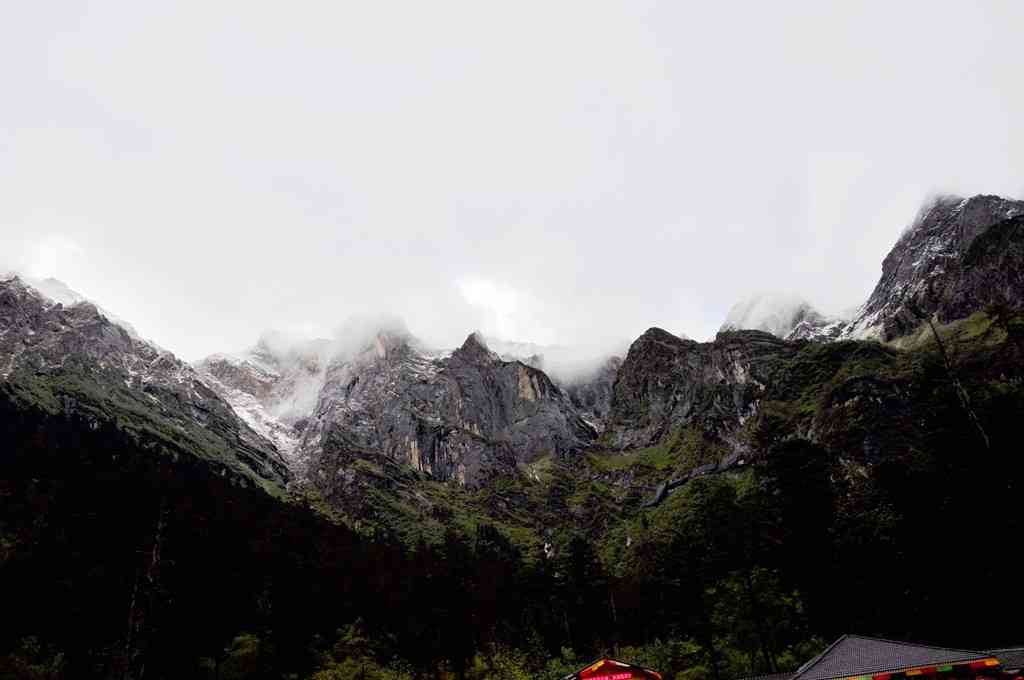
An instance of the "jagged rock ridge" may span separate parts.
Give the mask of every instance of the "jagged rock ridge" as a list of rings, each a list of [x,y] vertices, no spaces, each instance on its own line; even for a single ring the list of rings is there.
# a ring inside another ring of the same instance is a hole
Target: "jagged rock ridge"
[[[997,299],[1021,303],[1020,204],[990,196],[963,200],[939,200],[923,212],[885,260],[882,279],[868,302],[849,320],[829,318],[801,299],[790,296],[761,296],[734,307],[720,335],[712,343],[697,343],[654,328],[634,342],[624,362],[614,359],[573,378],[553,380],[545,374],[544,348],[526,343],[502,343],[503,357],[491,352],[482,338],[475,334],[455,353],[425,351],[406,331],[379,333],[358,352],[327,357],[322,353],[308,367],[321,389],[307,419],[299,412],[288,424],[289,441],[281,445],[309,463],[310,474],[323,474],[327,461],[357,454],[383,455],[440,479],[457,479],[467,484],[547,453],[562,454],[592,446],[600,434],[600,445],[623,451],[653,445],[686,427],[701,431],[728,460],[741,460],[753,453],[748,423],[759,415],[760,403],[776,384],[794,379],[783,372],[799,347],[777,339],[831,341],[864,337],[894,338],[913,329],[908,310],[932,312],[942,321],[965,316]],[[263,377],[256,371],[267,363],[256,362],[244,376],[232,376],[228,366],[207,362],[203,367],[223,383],[232,383],[273,414],[272,394],[281,369],[278,363]],[[739,331],[752,325],[762,332]]]
[[[70,304],[53,300],[15,275],[0,280],[0,376],[5,393],[15,401],[56,414],[83,416],[95,423],[112,423],[149,447],[173,456],[192,455],[240,483],[257,484],[269,490],[282,490],[289,476],[288,468],[273,445],[242,422],[229,405],[208,387],[192,367],[122,327],[81,296],[61,298]]]
[[[826,316],[816,309],[805,299],[794,295],[776,294],[763,294],[738,302],[730,310],[719,331],[759,330],[787,340],[837,340],[846,325],[842,319]]]
[[[597,429],[578,413],[573,401],[541,370],[517,360],[507,361],[489,349],[481,335],[473,334],[454,352],[429,351],[402,327],[391,327],[375,331],[353,350],[351,342],[285,357],[260,355],[259,346],[242,359],[214,356],[198,364],[213,386],[251,421],[291,453],[293,461],[317,483],[331,485],[323,471],[334,468],[328,459],[348,456],[354,452],[386,456],[442,480],[453,479],[468,485],[496,471],[507,471],[545,454],[564,455],[584,448],[595,439]],[[574,392],[596,413],[606,413],[612,375],[606,370],[598,377],[604,387],[588,390],[588,384],[581,380]],[[304,398],[286,400],[298,384]],[[281,414],[282,403],[292,408],[287,420]]]
[[[1024,302],[1024,249],[1021,245],[1024,220],[1024,202],[988,195],[979,195],[969,198],[947,196],[938,198],[924,206],[915,220],[899,239],[882,263],[882,275],[868,299],[849,320],[825,317],[801,300],[756,297],[733,306],[721,330],[755,329],[766,331],[784,339],[829,341],[847,339],[873,339],[891,341],[913,333],[927,317],[933,316],[942,323],[965,317],[987,305],[999,304],[1018,309]]]
[[[603,432],[610,414],[615,382],[622,364],[622,359],[613,355],[589,370],[569,376],[557,382],[579,414],[599,433]]]
[[[732,454],[742,455],[749,452],[749,444],[742,435],[743,426],[757,411],[758,403],[774,377],[775,359],[792,355],[797,347],[765,332],[757,331],[723,332],[711,343],[701,343],[680,338],[658,328],[651,328],[634,342],[621,367],[615,384],[605,441],[616,450],[650,446],[663,440],[676,429],[689,426],[697,427],[726,446]]]
[[[197,362],[195,366],[209,386],[222,396],[251,427],[273,442],[293,464],[307,419],[312,414],[326,379],[326,369],[332,346],[331,341],[324,339],[295,341],[274,333],[268,333],[261,337],[253,348],[237,355],[216,354]]]
[[[29,393],[43,376],[49,401],[67,393],[51,388],[69,365],[94,389],[116,392],[149,408],[200,444],[207,435],[217,439],[213,448],[234,451],[260,479],[285,479],[282,452],[301,477],[330,488],[339,469],[335,461],[362,456],[382,456],[437,478],[470,484],[546,455],[567,456],[595,445],[620,450],[651,446],[683,428],[695,428],[722,447],[728,457],[751,453],[749,423],[774,385],[789,378],[778,371],[800,348],[782,340],[838,340],[863,337],[897,338],[912,331],[925,313],[943,321],[961,318],[993,302],[1019,308],[1024,300],[1024,204],[984,195],[971,199],[940,199],[923,212],[885,260],[882,281],[852,321],[829,319],[801,300],[760,299],[735,307],[725,327],[731,330],[754,324],[766,332],[722,332],[712,343],[697,343],[653,328],[634,342],[624,361],[613,359],[571,376],[554,379],[544,372],[545,358],[532,345],[518,343],[504,349],[529,355],[519,360],[492,352],[476,333],[454,352],[429,351],[401,327],[384,327],[357,344],[324,340],[285,344],[268,335],[241,356],[213,355],[191,368],[112,321],[96,307],[57,286],[54,290],[68,305],[45,297],[15,278],[4,279],[7,309],[0,335],[0,369],[6,381]]]
[[[469,484],[492,472],[512,469],[515,465],[546,454],[560,455],[583,448],[596,434],[574,411],[568,400],[543,372],[518,361],[505,361],[489,350],[478,335],[471,334],[460,348],[449,354],[428,353],[408,334],[378,333],[370,344],[352,357],[338,357],[327,367],[327,378],[301,445],[315,475],[317,458],[335,455],[342,449],[373,450],[404,462],[439,479],[454,479]]]
[[[872,294],[842,336],[858,339],[873,338],[888,341],[912,333],[922,322],[921,315],[934,315],[941,323],[965,317],[989,304],[1000,303],[1018,307],[1024,303],[1024,281],[1021,274],[1024,258],[1021,242],[1024,238],[1024,202],[979,194],[971,198],[943,197],[926,206],[912,225],[899,239],[882,264],[882,275]]]

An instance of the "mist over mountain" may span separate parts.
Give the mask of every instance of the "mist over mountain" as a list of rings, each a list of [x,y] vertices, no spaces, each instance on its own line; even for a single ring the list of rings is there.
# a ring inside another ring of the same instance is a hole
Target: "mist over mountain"
[[[949,562],[929,570],[891,569],[891,550],[922,551],[941,543],[951,527],[988,543],[1021,530],[1018,420],[1024,408],[1020,371],[1024,363],[1024,203],[992,196],[930,201],[886,258],[872,296],[849,318],[829,318],[797,296],[761,295],[734,306],[715,339],[702,343],[653,326],[615,354],[469,335],[454,349],[434,349],[393,316],[363,316],[338,324],[324,337],[268,330],[241,352],[217,353],[190,364],[146,341],[61,282],[6,274],[0,281],[0,419],[3,429],[0,596],[10,603],[0,669],[43,663],[75,677],[157,667],[159,677],[204,674],[222,664],[324,672],[354,663],[401,676],[401,662],[447,668],[470,664],[565,671],[617,639],[670,668],[773,670],[775,661],[747,662],[748,652],[793,657],[820,645],[816,633],[844,627],[981,646],[1014,644],[998,611],[1021,605],[1012,562]],[[985,625],[950,627],[934,608],[934,592],[965,583],[950,611],[973,613],[980,581],[992,609]],[[749,606],[770,607],[776,639],[747,638],[730,632],[761,615]],[[506,660],[528,633],[547,661]],[[914,614],[897,618],[873,605],[878,596],[909,602]],[[89,634],[54,626],[68,603]],[[666,629],[676,630],[682,656],[655,642]],[[715,642],[702,637],[702,607],[712,607]],[[73,590],[48,591],[58,567]],[[237,603],[203,619],[210,599]],[[806,568],[811,552],[836,555]],[[706,595],[746,591],[739,601]],[[425,629],[438,631],[435,644],[423,645]],[[833,582],[855,580],[857,587],[836,591]],[[363,634],[376,641],[351,648]]]
[[[728,466],[753,452],[742,430],[777,377],[757,366],[792,354],[792,348],[729,333],[748,330],[762,331],[784,340],[836,341],[871,338],[894,342],[918,342],[928,320],[944,325],[990,307],[1015,308],[1023,297],[1017,239],[1024,203],[992,196],[944,197],[927,202],[883,262],[882,276],[869,299],[848,318],[827,317],[796,295],[763,294],[738,303],[730,310],[715,342],[700,343],[653,328],[632,344],[611,351],[505,340],[472,332],[458,348],[431,349],[397,317],[379,314],[348,318],[323,339],[281,331],[265,331],[248,350],[214,354],[194,363],[196,377],[228,404],[236,416],[304,476],[355,451],[373,451],[442,480],[457,479],[463,484],[477,485],[493,474],[506,474],[545,455],[570,456],[601,443],[622,449],[656,445],[677,428],[695,426],[720,448],[719,461]],[[112,324],[118,323],[58,280],[8,279],[56,309],[93,308]],[[139,347],[151,347],[128,329],[127,333]],[[688,359],[680,366],[674,352]]]
[[[497,15],[459,1],[433,11],[405,8],[401,26],[390,9],[308,4],[281,16],[270,7],[164,10],[102,3],[59,18],[35,9],[2,36],[12,102],[0,115],[5,137],[0,173],[8,182],[0,212],[0,267],[64,281],[187,360],[246,347],[268,327],[328,338],[336,324],[354,315],[397,314],[430,346],[453,348],[473,329],[495,338],[563,346],[627,344],[652,325],[701,340],[712,339],[732,304],[753,294],[782,289],[803,296],[825,315],[863,303],[882,259],[929,193],[1022,195],[1016,161],[1024,152],[1016,124],[1024,112],[1015,84],[1021,58],[1013,46],[1021,11],[1013,1],[940,7],[915,0],[899,6],[828,7],[802,0],[783,8],[746,7],[742,23],[726,8],[568,2],[555,10],[533,6]],[[875,53],[865,59],[854,36],[873,35]],[[187,36],[192,50],[170,60]],[[937,92],[959,92],[933,107]],[[916,30],[926,16],[933,30]]]
[[[739,302],[730,309],[720,330],[727,331],[731,330],[752,329],[761,330],[785,338],[795,331],[802,324],[818,325],[827,321],[826,317],[814,309],[809,302],[799,296],[774,293],[755,296]]]
[[[96,0],[85,3],[22,3],[0,31],[0,680],[638,680],[904,680],[1017,680],[1024,660],[1018,538],[1024,535],[1024,180],[1021,1],[860,3],[470,2],[138,3]]]

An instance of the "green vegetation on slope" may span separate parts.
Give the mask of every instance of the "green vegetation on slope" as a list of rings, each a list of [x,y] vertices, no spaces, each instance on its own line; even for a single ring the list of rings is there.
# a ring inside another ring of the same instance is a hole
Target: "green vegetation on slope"
[[[68,360],[64,366],[41,373],[22,368],[15,371],[2,385],[2,391],[23,408],[38,409],[53,417],[71,409],[96,425],[108,422],[133,438],[146,451],[177,459],[183,456],[193,456],[230,475],[239,483],[255,485],[275,497],[284,498],[284,478],[274,471],[268,470],[263,462],[252,457],[252,453],[240,450],[239,442],[221,432],[199,426],[192,417],[180,412],[184,407],[176,396],[155,385],[147,386],[143,391],[125,386],[116,375],[110,375]]]
[[[990,312],[941,329],[951,367],[928,338],[906,351],[871,343],[806,344],[771,368],[777,378],[744,428],[755,453],[748,467],[691,479],[654,507],[644,507],[658,485],[715,457],[721,445],[711,434],[680,427],[656,447],[630,452],[594,451],[572,462],[549,456],[472,489],[443,484],[368,452],[353,453],[344,503],[298,489],[288,504],[230,483],[204,467],[149,455],[129,429],[31,406],[5,389],[0,405],[5,476],[0,481],[0,595],[8,613],[0,623],[0,674],[37,673],[42,677],[122,677],[122,665],[146,663],[147,677],[432,677],[448,679],[558,677],[605,651],[657,667],[670,679],[706,680],[789,669],[843,631],[915,639],[954,646],[984,648],[1017,643],[1002,614],[1023,606],[1017,566],[1004,551],[1024,530],[1019,506],[1024,484],[1018,422],[1024,413],[1024,317]],[[138,582],[146,606],[128,617]],[[967,393],[978,423],[967,414],[956,380]],[[148,570],[159,542],[159,569]]]

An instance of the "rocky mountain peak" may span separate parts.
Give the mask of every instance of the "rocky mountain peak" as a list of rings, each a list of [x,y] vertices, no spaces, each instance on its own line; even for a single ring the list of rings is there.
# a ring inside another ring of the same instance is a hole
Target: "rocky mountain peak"
[[[18,400],[54,415],[84,417],[96,424],[115,424],[147,447],[176,456],[187,454],[210,462],[219,472],[239,481],[281,489],[289,473],[275,448],[238,418],[230,406],[209,390],[196,371],[170,353],[135,336],[86,299],[71,299],[68,306],[47,296],[17,276],[0,280],[0,371],[9,394]]]
[[[312,357],[321,356],[330,351],[331,341],[325,338],[305,338],[277,330],[267,330],[262,333],[249,351],[253,355],[269,357],[276,361],[281,361],[293,357]]]
[[[376,332],[368,343],[363,348],[361,354],[370,354],[376,359],[393,359],[411,351],[415,340],[412,335],[405,331],[390,329],[381,329]]]
[[[735,304],[730,310],[720,330],[724,331],[741,330],[761,330],[781,338],[800,339],[812,339],[821,327],[832,321],[818,311],[805,299],[796,295],[776,293],[770,293],[750,297]]]
[[[630,347],[629,354],[634,354],[634,350],[639,351],[645,351],[649,347],[664,346],[673,348],[685,346],[688,344],[696,344],[694,341],[680,337],[658,327],[652,327],[643,333]]]
[[[703,343],[681,339],[659,328],[651,328],[633,343],[617,374],[605,438],[614,448],[623,449],[651,446],[687,427],[694,427],[738,455],[747,449],[739,434],[744,422],[754,413],[765,386],[772,359],[780,354],[792,351],[795,346],[762,331],[721,331],[713,342]]]
[[[1021,246],[1024,217],[1024,202],[991,195],[979,195],[971,197],[941,196],[927,202],[884,259],[881,277],[867,301],[847,319],[826,317],[797,296],[756,296],[733,306],[721,330],[758,329],[786,339],[827,341],[847,339],[876,339],[888,342],[913,333],[930,315],[942,322],[963,318],[995,302],[1015,307],[1024,306],[1024,281],[1019,273],[1024,265],[1024,253]]]
[[[127,331],[99,308],[56,281],[46,281],[34,287],[15,277],[0,279],[0,345],[6,365],[0,371],[54,369],[70,358],[123,380],[130,387],[160,384],[183,405],[199,399],[196,414],[221,399],[234,409],[236,435],[249,441],[272,442],[300,475],[308,474],[331,491],[338,461],[365,455],[380,455],[438,478],[472,484],[492,473],[547,455],[565,456],[588,448],[601,432],[603,444],[622,449],[650,446],[683,429],[694,428],[729,454],[743,454],[742,427],[752,417],[780,362],[804,345],[780,341],[874,337],[887,340],[912,332],[925,313],[942,320],[960,318],[1001,299],[1024,304],[1024,203],[991,196],[967,198],[942,197],[927,205],[883,262],[883,276],[871,297],[851,322],[828,318],[797,296],[761,295],[734,305],[714,342],[698,343],[655,326],[632,342],[623,360],[563,347],[487,340],[475,331],[452,353],[427,351],[399,320],[377,319],[349,321],[329,340],[302,339],[278,332],[263,333],[252,348],[237,354],[213,355],[190,367]]]
[[[331,477],[339,462],[358,452],[370,452],[403,462],[438,479],[473,484],[499,470],[511,471],[517,463],[546,454],[559,454],[583,448],[596,434],[575,412],[570,402],[543,372],[517,361],[505,362],[488,349],[481,335],[473,333],[454,353],[441,355],[425,352],[408,339],[394,348],[377,335],[372,347],[348,361],[341,355],[332,362],[305,431],[300,449],[302,458],[308,461],[313,483],[321,486],[328,497],[344,491]],[[375,350],[383,345],[383,355]]]
[[[1024,213],[1024,202],[988,195],[979,195],[969,198],[942,196],[927,204],[883,261],[881,279],[845,334],[850,337],[891,340],[913,332],[922,322],[922,315],[936,315],[941,322],[961,318],[1002,298],[1020,305],[1024,299],[1024,290],[1014,273],[1022,264],[1019,247],[1021,224]],[[993,246],[1005,240],[1008,250]]]
[[[60,352],[98,361],[116,361],[121,355],[134,351],[137,338],[110,319],[95,305],[78,295],[67,307],[63,302],[52,299],[20,276],[14,275],[0,283],[0,326],[6,328],[4,339],[15,356],[32,357],[37,361],[44,361]],[[140,341],[140,347],[147,347]]]
[[[40,279],[31,280],[31,286],[37,290],[45,296],[67,307],[77,304],[87,302],[87,299],[76,291],[73,290],[63,282],[57,279],[50,277]]]
[[[459,348],[449,353],[428,352],[406,329],[392,325],[349,325],[316,360],[292,349],[299,344],[290,339],[285,352],[277,342],[259,342],[253,351],[237,356],[213,356],[197,364],[211,387],[228,400],[248,423],[289,453],[295,468],[316,476],[354,455],[383,455],[440,479],[455,479],[468,485],[499,469],[513,469],[517,460],[581,449],[594,438],[594,428],[578,415],[571,402],[544,372],[517,361],[505,361],[489,349],[481,333],[470,334]]]
[[[457,355],[462,360],[468,361],[472,363],[492,363],[496,361],[501,361],[498,355],[491,351],[488,346],[486,340],[480,332],[476,331],[469,334],[463,344],[453,353],[453,357]]]
[[[251,348],[236,354],[214,354],[194,364],[208,386],[232,405],[238,415],[255,430],[274,443],[284,455],[294,458],[302,433],[302,425],[313,411],[319,394],[324,385],[334,343],[324,339],[303,339],[277,331],[267,331],[260,336]]]
[[[52,277],[42,278],[31,277],[17,272],[0,273],[0,282],[10,285],[16,285],[33,295],[39,298],[44,306],[58,305],[62,308],[71,308],[85,305],[86,311],[80,313],[96,316],[102,316],[104,321],[110,322],[136,340],[143,341],[132,325],[102,307],[71,288],[63,282]]]
[[[947,195],[938,197],[926,204],[883,261],[883,278],[878,284],[882,291],[887,291],[887,280],[914,277],[926,277],[940,267],[944,260],[964,255],[975,240],[995,224],[1024,213],[1024,202],[1015,201],[992,195],[979,195],[968,198]]]

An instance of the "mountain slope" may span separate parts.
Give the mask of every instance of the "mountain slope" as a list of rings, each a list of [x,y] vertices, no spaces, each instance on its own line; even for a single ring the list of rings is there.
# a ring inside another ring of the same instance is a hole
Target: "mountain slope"
[[[929,316],[942,323],[969,317],[973,312],[994,304],[1019,309],[1024,305],[1024,250],[1020,244],[1024,239],[1024,202],[987,195],[979,195],[968,198],[945,196],[926,204],[909,228],[901,236],[882,262],[882,275],[866,302],[847,320],[826,318],[800,299],[759,296],[735,305],[724,322],[721,330],[753,329],[767,331],[781,338],[828,341],[850,339],[876,339],[887,343],[915,333]]]
[[[1024,264],[1020,244],[1024,213],[1024,202],[1008,200],[993,196],[977,196],[969,199],[943,198],[924,210],[895,245],[882,264],[882,278],[851,325],[848,335],[859,338],[876,337],[882,340],[890,340],[910,333],[921,325],[920,314],[933,315],[942,323],[965,317],[988,304],[1005,303],[1018,306],[1024,303],[1024,287],[1020,272]],[[995,243],[1005,239],[1018,246],[996,252]]]
[[[302,465],[296,457],[306,420],[312,413],[326,378],[326,366],[330,357],[332,343],[326,339],[298,342],[269,332],[261,337],[253,348],[239,355],[218,354],[205,358],[194,365],[204,381],[235,409],[236,413],[255,430],[275,444],[279,451],[294,465]]]
[[[441,480],[453,479],[471,484],[494,472],[507,472],[544,454],[566,455],[583,447],[593,439],[595,433],[573,410],[570,402],[543,372],[517,361],[504,361],[487,348],[480,337],[471,334],[460,348],[448,355],[436,356],[419,349],[414,339],[401,332],[377,333],[370,344],[352,356],[337,357],[327,368],[327,379],[300,446],[304,456],[310,457],[314,477],[317,458],[339,455],[341,449],[377,451]]]
[[[755,411],[758,400],[774,377],[771,373],[773,359],[795,353],[795,347],[763,332],[749,331],[720,334],[713,343],[701,343],[676,337],[661,329],[651,328],[633,343],[621,367],[615,384],[608,427],[603,440],[618,450],[649,446],[669,436],[673,430],[681,427],[694,426],[722,441],[738,452],[747,447],[740,439],[739,428]]]
[[[654,654],[679,678],[769,672],[838,627],[927,640],[959,635],[972,644],[1012,644],[1004,613],[1022,606],[1012,539],[1022,533],[1019,422],[1024,412],[1024,315],[1021,311],[1022,216],[989,199],[924,213],[888,266],[870,329],[894,328],[893,342],[784,340],[764,331],[736,329],[701,344],[653,327],[634,342],[624,358],[560,383],[535,366],[498,356],[475,334],[453,352],[430,352],[401,327],[387,326],[343,342],[279,343],[269,335],[242,356],[214,356],[192,368],[128,332],[91,304],[69,296],[65,305],[10,277],[0,280],[0,460],[0,595],[14,613],[0,621],[0,675],[28,658],[69,659],[66,677],[129,676],[144,664],[152,677],[230,677],[234,661],[272,677],[311,677],[319,664],[349,676],[378,662],[473,678],[492,677],[515,659],[555,659],[567,668],[533,662],[529,674],[562,677],[582,658],[614,646]],[[906,335],[918,313],[934,315],[936,329]],[[955,226],[988,224],[958,245]],[[786,318],[787,336],[818,318]]]
[[[68,306],[50,299],[17,277],[0,280],[0,374],[4,399],[54,415],[85,417],[97,427],[109,424],[129,433],[141,446],[163,456],[194,456],[239,483],[258,486],[280,494],[289,476],[287,466],[273,446],[238,419],[231,407],[212,392],[188,364],[138,338],[107,318],[92,303],[80,301]]]
[[[882,264],[882,276],[871,295],[845,333],[847,337],[890,340],[913,333],[922,322],[921,315],[934,316],[942,323],[965,317],[989,304],[1002,303],[1018,308],[1024,304],[1024,280],[1020,273],[1024,265],[1024,252],[1020,245],[1024,223],[1024,203],[995,196],[976,196],[965,199],[954,197],[940,198],[924,209],[908,231],[902,235]]]

